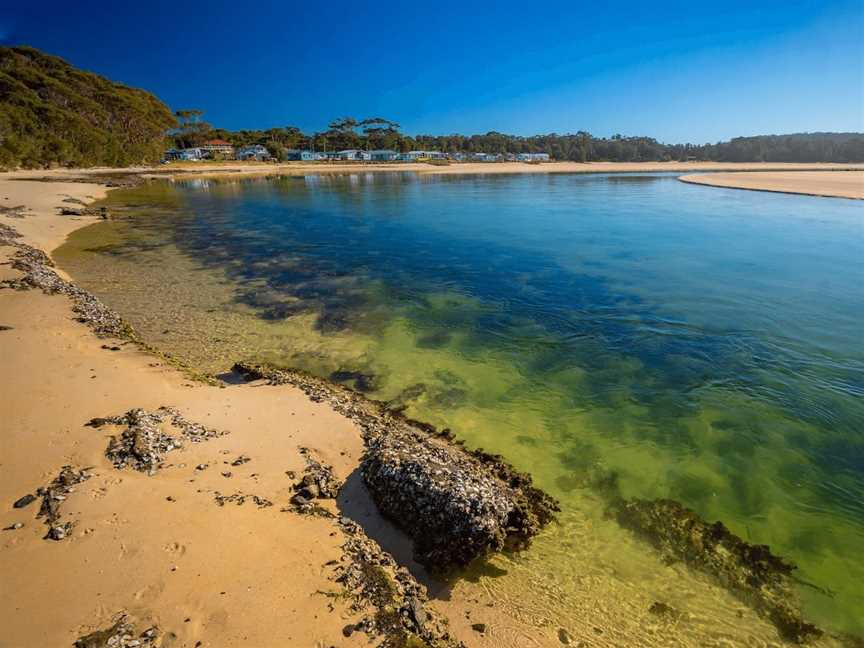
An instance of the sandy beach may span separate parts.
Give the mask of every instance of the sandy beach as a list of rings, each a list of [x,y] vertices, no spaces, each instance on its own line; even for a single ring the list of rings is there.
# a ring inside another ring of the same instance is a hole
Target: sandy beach
[[[321,505],[337,517],[301,515],[290,508],[294,479],[308,467],[302,448],[308,448],[343,481],[355,472],[364,446],[357,424],[292,385],[205,384],[128,340],[105,340],[74,320],[70,299],[37,291],[0,290],[0,349],[6,378],[0,402],[0,502],[0,571],[4,585],[0,590],[0,645],[6,647],[67,646],[86,633],[106,627],[123,611],[140,631],[157,624],[165,646],[370,646],[367,635],[350,629],[363,618],[337,580],[349,538],[338,520],[337,502],[323,499]],[[642,619],[651,602],[638,600],[640,618],[631,599],[599,603],[592,618],[572,619],[567,629],[543,619],[539,627],[496,607],[494,597],[466,596],[459,589],[426,605],[429,612],[449,619],[451,637],[469,646],[561,646],[589,637],[592,645],[703,645],[711,636],[726,641],[750,639],[766,646],[777,639],[774,627],[745,610],[748,631],[740,636],[734,627],[653,627],[647,640]],[[71,231],[99,220],[95,215],[60,215],[59,209],[103,198],[108,169],[82,171],[22,171],[0,175],[0,223],[16,228],[23,242],[51,253]],[[118,425],[86,426],[91,419],[121,415],[138,407],[154,413],[164,406],[174,407],[184,418],[216,432],[210,437],[166,454],[164,467],[154,474],[116,467],[105,454],[111,436],[121,433]],[[476,173],[695,170],[730,166],[687,164],[527,165],[523,164],[430,166],[422,165],[376,166],[373,170],[419,170],[425,173]],[[39,501],[14,509],[12,503],[52,482],[65,465],[88,470],[89,477],[61,496],[62,518],[75,524],[61,543],[45,539],[46,525],[37,516]],[[322,171],[316,165],[200,165],[194,173],[264,173]],[[849,187],[844,181],[799,172],[774,174],[773,184],[789,176],[822,186]],[[1,246],[0,281],[21,276],[8,263],[16,248]],[[783,169],[850,168],[846,165],[784,165]],[[686,585],[699,591],[719,589],[698,578]],[[370,526],[388,526],[363,503]],[[345,166],[326,171],[371,171],[367,166]],[[481,619],[488,632],[472,627]],[[24,178],[48,178],[52,182],[35,182]]]
[[[682,176],[680,180],[690,183],[720,187],[772,192],[799,194],[826,197],[837,197],[853,199],[864,199],[864,170],[849,171],[771,171],[699,174]]]

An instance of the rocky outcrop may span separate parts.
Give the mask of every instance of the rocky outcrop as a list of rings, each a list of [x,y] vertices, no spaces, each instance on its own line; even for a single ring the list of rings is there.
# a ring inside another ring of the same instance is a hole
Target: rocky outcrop
[[[554,511],[549,500],[523,491],[518,482],[511,484],[501,479],[489,465],[461,448],[417,432],[402,430],[395,433],[380,435],[370,441],[361,466],[363,478],[381,512],[414,538],[415,560],[435,570],[466,566],[474,560],[494,551],[523,548],[538,531],[551,520]]]
[[[363,477],[379,509],[414,539],[416,559],[434,570],[443,571],[462,566],[493,551],[524,548],[539,531],[552,520],[558,508],[557,501],[532,485],[531,476],[517,471],[499,456],[463,447],[450,432],[406,417],[399,412],[349,389],[301,372],[239,362],[233,369],[251,380],[263,379],[272,384],[291,384],[302,389],[313,401],[324,401],[359,425],[367,448],[361,467]]]

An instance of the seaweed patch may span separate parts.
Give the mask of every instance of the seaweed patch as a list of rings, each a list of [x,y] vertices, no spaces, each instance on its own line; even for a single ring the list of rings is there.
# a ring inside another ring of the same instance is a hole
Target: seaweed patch
[[[609,512],[621,525],[647,540],[666,557],[684,561],[687,565],[711,575],[725,587],[773,623],[784,639],[800,643],[821,636],[823,631],[804,620],[792,588],[790,576],[796,568],[793,564],[771,553],[769,546],[750,544],[735,535],[720,522],[708,523],[692,510],[673,500],[619,499],[611,505]]]

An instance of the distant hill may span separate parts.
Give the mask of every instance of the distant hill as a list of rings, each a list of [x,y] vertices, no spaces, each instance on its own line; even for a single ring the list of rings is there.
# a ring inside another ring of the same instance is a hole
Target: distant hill
[[[734,138],[729,141],[703,147],[712,159],[731,162],[859,162],[864,161],[864,133],[837,133],[817,132],[780,135],[768,135]]]
[[[119,166],[158,161],[164,151],[166,130],[176,125],[175,119],[168,107],[150,93],[113,82],[98,75],[77,69],[58,57],[51,56],[29,47],[0,47],[0,167],[89,166],[102,165]]]

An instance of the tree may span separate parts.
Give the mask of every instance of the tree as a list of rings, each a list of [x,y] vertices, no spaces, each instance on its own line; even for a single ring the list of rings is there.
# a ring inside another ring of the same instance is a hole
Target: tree
[[[187,148],[199,146],[204,143],[207,139],[212,139],[211,131],[213,130],[212,126],[206,122],[202,120],[204,111],[196,109],[187,109],[185,110],[177,110],[174,114],[178,121],[178,126],[171,133],[175,140],[176,144],[179,148]]]

